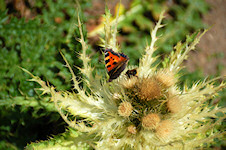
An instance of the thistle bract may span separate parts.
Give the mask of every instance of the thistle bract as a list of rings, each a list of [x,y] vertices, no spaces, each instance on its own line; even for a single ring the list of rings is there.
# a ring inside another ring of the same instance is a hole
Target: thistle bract
[[[81,88],[78,81],[65,57],[66,66],[71,70],[75,93],[56,91],[54,87],[45,85],[45,82],[34,76],[32,80],[37,82],[42,86],[41,90],[45,93],[51,94],[51,98],[63,119],[67,122],[70,127],[76,130],[78,135],[71,134],[59,144],[53,145],[58,148],[67,148],[71,149],[75,148],[84,147],[85,144],[96,149],[172,149],[191,149],[203,146],[202,144],[210,142],[217,137],[221,137],[225,132],[214,132],[215,126],[220,125],[225,116],[225,108],[220,108],[217,106],[210,106],[208,102],[216,96],[219,90],[225,87],[225,82],[215,87],[214,83],[218,78],[207,81],[207,80],[194,83],[189,89],[185,83],[181,90],[178,86],[181,68],[181,64],[187,57],[188,52],[194,49],[202,36],[206,31],[189,36],[184,43],[179,42],[174,48],[174,50],[164,61],[162,67],[155,63],[158,57],[152,54],[158,49],[155,45],[158,38],[156,35],[159,28],[164,27],[161,23],[163,18],[163,12],[158,22],[151,33],[151,43],[146,46],[142,57],[138,66],[128,66],[117,79],[107,83],[107,79],[99,76],[92,76],[92,71],[95,69],[90,66],[90,59],[86,53],[88,47],[85,42],[82,33],[80,20],[78,18],[78,26],[80,30],[80,41],[82,45],[82,50],[80,57],[83,62],[84,67],[79,69],[84,76],[83,80],[85,85],[90,89]],[[105,17],[105,39],[102,39],[103,47],[111,49],[117,52],[119,51],[116,41],[116,36],[117,18],[111,22],[109,11],[107,11]],[[138,73],[129,76],[124,73],[133,69]],[[79,116],[80,120],[70,120],[68,114],[75,117]],[[216,113],[222,113],[221,118]],[[47,148],[54,148],[48,144]]]

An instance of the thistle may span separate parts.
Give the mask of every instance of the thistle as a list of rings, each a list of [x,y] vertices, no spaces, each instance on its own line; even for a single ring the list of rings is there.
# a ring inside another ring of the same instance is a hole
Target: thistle
[[[71,73],[75,92],[68,92],[56,91],[54,87],[48,85],[38,77],[32,75],[32,81],[36,81],[41,85],[43,93],[51,94],[51,98],[63,119],[72,128],[76,130],[76,134],[71,133],[63,141],[62,138],[59,145],[56,141],[55,145],[45,144],[45,148],[66,148],[70,149],[79,148],[87,146],[97,149],[180,149],[191,149],[203,146],[204,143],[208,143],[217,137],[222,137],[225,131],[221,131],[215,132],[215,128],[220,125],[225,116],[226,108],[222,108],[209,105],[210,100],[217,96],[218,92],[226,86],[224,82],[217,86],[213,84],[220,78],[196,82],[189,89],[185,83],[182,91],[178,86],[181,67],[181,63],[187,58],[188,52],[195,49],[195,46],[206,31],[189,36],[184,44],[180,42],[173,48],[175,49],[163,62],[163,67],[155,63],[158,57],[152,55],[157,49],[155,44],[158,39],[157,34],[158,29],[163,27],[162,23],[163,13],[161,13],[158,23],[151,32],[151,43],[146,46],[143,57],[141,58],[138,66],[127,66],[127,68],[114,82],[109,82],[104,78],[97,75],[92,77],[93,69],[90,64],[90,59],[86,52],[88,47],[85,42],[81,28],[81,23],[78,15],[78,26],[81,36],[79,40],[82,46],[82,51],[79,58],[83,61],[83,68],[79,68],[84,76],[83,80],[89,90],[87,91],[79,86],[80,81],[78,81],[70,66],[64,56],[62,55]],[[117,19],[113,22],[111,22],[109,10],[105,13],[105,39],[102,39],[103,47],[112,49],[119,52],[119,47],[116,43],[117,23]],[[135,69],[138,73],[128,77],[125,72],[130,69]],[[37,148],[42,148],[37,143],[30,146]],[[75,118],[79,115],[80,119],[69,119],[69,115]],[[221,112],[221,116],[217,115]]]

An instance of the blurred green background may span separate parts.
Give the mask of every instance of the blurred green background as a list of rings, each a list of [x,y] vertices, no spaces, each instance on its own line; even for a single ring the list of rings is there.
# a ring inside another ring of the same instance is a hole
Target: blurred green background
[[[47,139],[53,135],[64,132],[67,126],[55,109],[53,104],[49,101],[49,97],[42,94],[36,89],[40,87],[34,82],[29,82],[30,76],[22,71],[20,67],[25,68],[35,75],[57,87],[57,90],[71,90],[71,77],[59,52],[61,50],[73,68],[74,71],[79,78],[80,72],[75,66],[81,67],[82,63],[78,58],[78,54],[81,50],[81,46],[77,39],[80,35],[76,27],[78,6],[74,0],[57,0],[53,1],[49,0],[0,0],[0,149],[23,149],[28,143]],[[222,6],[219,2],[213,3],[202,0],[126,0],[121,3],[120,11],[124,18],[119,24],[119,33],[117,39],[121,47],[122,51],[130,57],[129,65],[138,65],[139,58],[142,56],[144,47],[150,40],[150,29],[154,27],[162,10],[166,9],[166,17],[164,21],[165,27],[157,33],[162,36],[158,43],[158,50],[156,54],[160,54],[160,61],[173,50],[173,46],[179,41],[184,41],[187,35],[204,28],[208,28],[208,14],[215,10],[213,6],[217,5]],[[187,61],[184,63],[190,70],[184,69],[182,73],[181,83],[186,82],[191,86],[194,81],[203,80],[208,73],[209,78],[225,74],[224,61],[225,55],[221,45],[213,37],[211,41],[204,37],[204,44],[201,42],[197,49],[191,56],[195,60],[200,59],[200,64],[204,61],[205,65],[197,65],[192,61]],[[105,4],[104,0],[79,0],[82,13],[80,14],[84,24],[83,32],[87,42],[90,46],[89,53],[92,59],[91,62],[99,74],[106,74],[103,61],[102,49],[99,45],[99,34],[90,35],[89,33],[96,31],[101,23],[102,14],[104,14]],[[211,43],[212,42],[216,49],[213,54],[211,50],[209,58],[205,55],[197,56],[204,51],[208,53],[208,49],[203,50],[207,44],[205,42]],[[114,1],[106,3],[114,16],[120,1]],[[225,147],[223,141],[216,139],[214,145],[209,145],[212,147]],[[224,90],[220,94],[221,98],[220,105],[225,106],[225,101],[226,95]],[[213,61],[215,65],[212,70],[209,66],[213,60],[222,60],[220,61]],[[218,13],[223,16],[224,14]]]

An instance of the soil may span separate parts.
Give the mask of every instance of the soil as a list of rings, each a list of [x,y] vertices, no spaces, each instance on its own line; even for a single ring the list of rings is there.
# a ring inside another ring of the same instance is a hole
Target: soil
[[[196,70],[198,68],[202,69],[205,75],[215,75],[219,73],[221,76],[226,75],[226,23],[226,17],[224,16],[226,13],[226,0],[206,0],[206,2],[210,4],[211,8],[211,10],[207,14],[203,16],[203,21],[210,26],[211,26],[210,30],[203,36],[199,44],[198,45],[198,51],[194,51],[190,53],[190,57],[186,63],[185,63],[189,71],[192,72]],[[219,67],[221,67],[220,71]]]

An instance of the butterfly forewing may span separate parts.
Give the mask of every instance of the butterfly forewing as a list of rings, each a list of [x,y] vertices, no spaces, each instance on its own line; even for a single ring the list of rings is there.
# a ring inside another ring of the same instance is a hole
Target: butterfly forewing
[[[111,50],[106,50],[105,53],[105,65],[108,71],[108,72],[114,68],[116,68],[114,67],[118,64],[120,57],[120,55]]]

